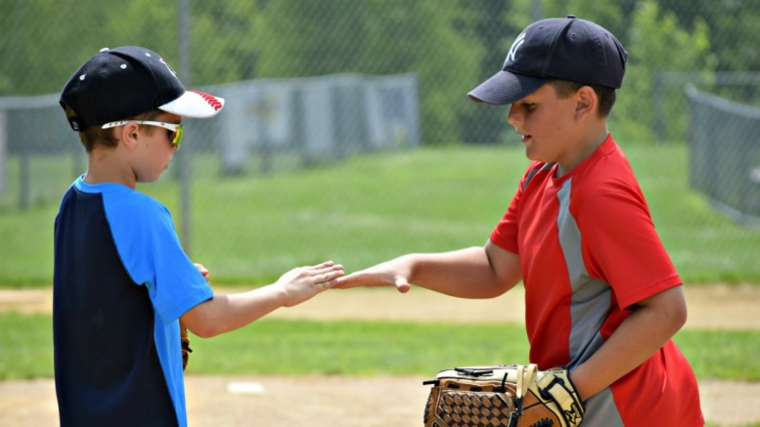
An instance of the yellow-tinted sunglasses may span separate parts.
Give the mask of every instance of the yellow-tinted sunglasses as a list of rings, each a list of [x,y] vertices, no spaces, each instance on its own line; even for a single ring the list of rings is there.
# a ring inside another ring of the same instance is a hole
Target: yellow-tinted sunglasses
[[[178,150],[181,144],[184,131],[184,126],[181,124],[152,121],[130,120],[125,121],[119,121],[107,123],[101,126],[106,129],[124,125],[133,122],[137,124],[161,127],[166,129],[169,131],[168,138]]]

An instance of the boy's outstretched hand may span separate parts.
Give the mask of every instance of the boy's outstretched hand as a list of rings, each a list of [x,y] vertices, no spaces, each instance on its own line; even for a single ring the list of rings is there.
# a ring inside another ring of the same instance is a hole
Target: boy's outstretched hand
[[[292,307],[311,298],[322,291],[332,288],[336,284],[336,280],[344,275],[343,266],[332,261],[328,261],[314,266],[298,267],[282,275],[275,284],[283,290],[286,294],[286,303],[282,305],[285,307]]]
[[[402,259],[395,259],[351,274],[337,279],[332,287],[338,289],[344,289],[356,287],[395,286],[398,291],[402,293],[408,292],[411,287],[408,280],[411,274],[410,269]]]

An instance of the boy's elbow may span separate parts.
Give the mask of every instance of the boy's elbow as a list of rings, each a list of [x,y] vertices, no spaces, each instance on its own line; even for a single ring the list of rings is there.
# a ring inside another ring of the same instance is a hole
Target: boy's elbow
[[[687,306],[681,287],[677,287],[662,292],[641,302],[637,306],[644,309],[649,313],[650,319],[655,322],[649,326],[655,326],[660,329],[663,333],[671,337],[681,329],[686,323],[688,316]]]
[[[686,323],[688,319],[688,308],[685,302],[679,306],[675,311],[674,318],[674,325],[676,326],[676,330],[680,330]]]
[[[198,305],[190,309],[181,319],[190,332],[201,338],[210,338],[219,335],[224,332],[221,320],[218,315],[219,311],[219,307],[216,303],[216,297]]]
[[[668,323],[669,323],[674,334],[682,328],[686,323],[688,319],[688,310],[687,305],[680,288],[678,288],[670,292],[672,296],[669,300],[666,313],[667,313]]]
[[[489,287],[487,292],[484,298],[496,298],[504,294],[514,287],[511,283],[503,281],[498,281],[497,283]]]
[[[191,329],[189,328],[192,333],[197,336],[201,338],[211,338],[221,334],[223,332],[220,330],[218,330],[211,325],[204,325]]]

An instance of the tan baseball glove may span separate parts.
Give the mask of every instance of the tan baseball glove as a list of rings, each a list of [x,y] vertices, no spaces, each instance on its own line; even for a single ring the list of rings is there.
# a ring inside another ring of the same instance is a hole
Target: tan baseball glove
[[[424,414],[424,426],[429,427],[475,427],[479,426],[530,427],[577,427],[583,421],[584,407],[566,369],[559,367],[540,372],[535,364],[523,365],[503,365],[488,367],[467,367],[440,371],[436,378],[422,384],[432,386]]]

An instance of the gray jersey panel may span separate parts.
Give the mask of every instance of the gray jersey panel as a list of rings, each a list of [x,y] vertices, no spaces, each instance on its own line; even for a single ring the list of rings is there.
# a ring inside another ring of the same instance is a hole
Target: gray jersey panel
[[[585,266],[582,255],[581,234],[576,221],[570,211],[570,197],[572,186],[572,178],[564,183],[557,196],[560,205],[557,221],[560,241],[572,289],[571,310],[572,323],[569,344],[571,363],[567,366],[570,370],[584,362],[600,348],[604,342],[600,331],[608,313],[611,299],[611,287],[600,279],[590,277]],[[607,427],[624,426],[614,402],[611,390],[607,388],[586,401],[586,409],[589,417],[583,421],[583,426],[602,426]]]

